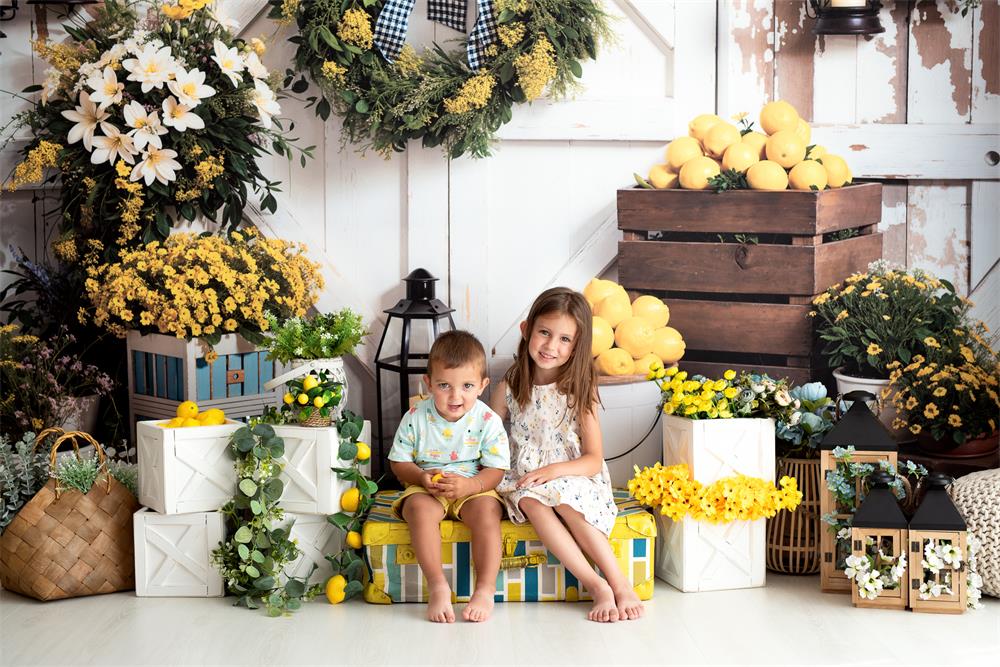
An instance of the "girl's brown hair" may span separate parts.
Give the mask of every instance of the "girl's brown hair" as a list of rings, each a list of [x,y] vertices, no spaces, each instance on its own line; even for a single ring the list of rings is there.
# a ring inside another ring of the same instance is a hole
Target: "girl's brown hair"
[[[568,362],[561,367],[557,380],[557,389],[568,397],[568,407],[578,414],[585,414],[593,411],[597,396],[596,391],[597,379],[591,356],[592,340],[592,310],[582,294],[566,287],[555,287],[545,291],[535,300],[527,316],[524,334],[520,340],[513,365],[507,371],[504,378],[514,398],[522,409],[527,405],[531,395],[534,364],[528,352],[528,343],[538,318],[552,313],[567,315],[573,318],[577,326],[573,351]]]

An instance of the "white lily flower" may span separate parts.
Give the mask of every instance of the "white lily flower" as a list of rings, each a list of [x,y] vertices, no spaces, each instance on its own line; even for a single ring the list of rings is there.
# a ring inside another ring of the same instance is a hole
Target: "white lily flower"
[[[205,84],[206,74],[196,68],[186,71],[180,67],[175,73],[175,78],[167,83],[168,88],[177,97],[177,101],[190,108],[197,106],[202,100],[215,94],[217,90]]]
[[[268,77],[269,73],[267,69],[260,60],[256,52],[251,51],[244,56],[244,60],[246,69],[254,79],[263,79]]]
[[[180,163],[173,159],[178,156],[176,151],[169,149],[160,149],[150,146],[147,152],[143,153],[140,162],[133,167],[130,177],[131,182],[144,179],[147,186],[151,185],[154,180],[167,184],[176,178],[175,172],[181,169]]]
[[[80,105],[73,110],[66,110],[62,112],[63,117],[76,123],[70,130],[66,140],[71,144],[81,140],[88,151],[92,151],[92,144],[95,131],[100,123],[102,131],[107,132],[106,128],[109,124],[104,121],[110,116],[107,112],[98,108],[87,92],[83,90],[79,97]]]
[[[205,125],[204,120],[199,116],[191,111],[191,107],[179,103],[175,97],[170,96],[162,101],[162,108],[164,113],[163,120],[163,124],[167,126],[172,127],[178,131],[183,132],[189,129],[204,129]]]
[[[265,128],[270,128],[272,124],[271,117],[280,113],[280,106],[276,100],[274,92],[267,84],[259,79],[255,79],[254,84],[254,90],[251,97],[251,101],[257,109],[260,116],[261,121]]]
[[[228,47],[221,41],[217,39],[213,42],[215,54],[211,58],[219,67],[223,74],[229,77],[234,86],[239,86],[242,80],[242,72],[245,67],[244,62],[237,48],[233,47]]]
[[[166,134],[169,130],[161,124],[157,112],[147,113],[144,107],[135,100],[124,107],[123,115],[128,126],[133,129],[127,134],[133,137],[136,150],[142,150],[148,145],[154,146],[159,149],[162,145],[161,135]]]
[[[112,104],[120,104],[123,96],[124,84],[118,81],[116,73],[110,66],[106,66],[103,71],[103,74],[97,73],[88,80],[87,85],[92,88],[91,99],[99,104],[99,109],[105,109]]]
[[[178,66],[171,54],[170,46],[158,46],[158,42],[150,42],[133,58],[125,59],[121,65],[130,73],[127,80],[141,82],[141,90],[145,93],[155,88],[162,88],[165,83],[172,78]]]
[[[132,137],[121,132],[114,125],[106,124],[103,128],[106,136],[95,136],[93,140],[95,148],[91,155],[91,163],[96,164],[107,162],[114,164],[120,158],[129,164],[134,163],[136,151],[134,141]]]

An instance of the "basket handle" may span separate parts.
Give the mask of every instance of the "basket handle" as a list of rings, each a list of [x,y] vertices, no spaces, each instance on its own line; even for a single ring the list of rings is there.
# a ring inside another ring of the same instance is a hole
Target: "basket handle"
[[[314,361],[310,360],[304,364],[296,367],[266,382],[263,387],[267,390],[271,390],[287,382],[307,373],[312,371],[316,365]]]
[[[103,449],[96,439],[88,433],[80,431],[71,431],[69,432],[64,432],[56,439],[51,448],[50,453],[50,469],[54,476],[56,468],[56,457],[58,448],[63,442],[68,440],[74,447],[78,459],[80,458],[79,447],[75,439],[79,438],[94,446],[100,468],[104,470],[106,481],[106,492],[110,494],[111,488],[111,480],[112,476],[107,468],[107,460]],[[56,495],[57,499],[59,495],[59,488],[56,484]]]

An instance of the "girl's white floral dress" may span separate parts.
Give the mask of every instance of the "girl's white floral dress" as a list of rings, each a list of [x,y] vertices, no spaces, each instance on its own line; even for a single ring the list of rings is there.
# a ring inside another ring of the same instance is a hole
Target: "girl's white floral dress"
[[[529,497],[551,507],[563,504],[568,505],[581,513],[589,523],[607,535],[611,533],[617,514],[607,465],[603,461],[601,471],[593,476],[564,476],[539,485],[523,489],[516,488],[516,483],[522,476],[543,466],[575,459],[581,456],[578,420],[575,416],[567,414],[567,397],[558,390],[556,382],[545,385],[534,385],[529,402],[523,411],[507,387],[505,399],[509,411],[511,454],[511,466],[496,489],[503,497],[510,519],[516,523],[524,523],[528,521],[518,506],[521,499]]]

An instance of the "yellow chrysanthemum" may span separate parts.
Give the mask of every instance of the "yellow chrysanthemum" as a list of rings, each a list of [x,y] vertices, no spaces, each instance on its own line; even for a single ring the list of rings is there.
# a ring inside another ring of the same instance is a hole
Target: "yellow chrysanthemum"
[[[540,35],[529,53],[520,55],[515,58],[514,62],[518,83],[528,102],[536,99],[543,93],[544,89],[557,73],[553,47],[546,37]]]
[[[356,8],[352,8],[344,12],[337,27],[337,35],[345,42],[363,49],[370,49],[373,45],[373,35],[371,25],[371,18],[366,11]]]
[[[459,92],[453,97],[444,100],[444,107],[447,112],[453,114],[464,113],[485,107],[491,97],[496,81],[490,74],[484,72],[473,76],[466,80]]]
[[[880,346],[873,342],[869,344],[866,351],[868,355],[874,356],[879,354],[883,351]]]
[[[923,414],[928,419],[932,419],[936,417],[940,413],[938,408],[934,402],[926,404]]]
[[[962,420],[960,416],[956,414],[951,414],[948,418],[948,424],[954,428],[958,428],[962,426]]]

